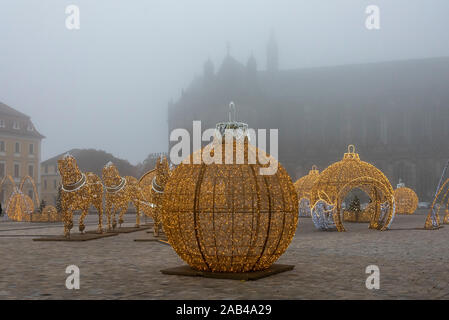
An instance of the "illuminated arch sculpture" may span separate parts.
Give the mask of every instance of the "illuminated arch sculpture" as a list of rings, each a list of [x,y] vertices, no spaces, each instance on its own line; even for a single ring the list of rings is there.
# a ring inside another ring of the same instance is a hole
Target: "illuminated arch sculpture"
[[[444,208],[445,215],[443,221],[444,224],[449,224],[449,179],[447,179],[442,185],[438,191],[431,205],[430,210],[426,219],[425,225],[425,229],[436,229],[440,227],[440,220],[439,216],[440,210]],[[436,221],[431,221],[434,219]]]
[[[13,178],[9,174],[2,179],[0,186],[2,189],[6,181],[10,181],[13,187],[13,190],[7,202],[5,210],[7,214],[9,219],[13,221],[30,221],[30,217],[34,211],[34,207],[33,200],[29,196],[24,194],[22,190],[25,178],[24,178],[20,184],[20,189],[16,184]],[[35,187],[34,183],[33,185],[34,189]]]
[[[142,176],[139,181],[139,186],[141,191],[142,197],[141,203],[143,204],[142,209],[146,216],[151,217],[154,223],[154,235],[159,236],[160,229],[162,228],[162,220],[161,216],[162,210],[162,198],[166,184],[172,173],[171,169],[168,163],[168,158],[160,156],[157,161],[155,169],[149,171]]]
[[[304,176],[297,180],[294,184],[298,196],[299,212],[299,216],[304,217],[311,217],[310,199],[311,193],[310,193],[314,183],[315,183],[319,176],[319,171],[315,165],[313,165],[312,168],[307,175]]]
[[[148,217],[152,218],[153,214],[153,210],[155,205],[151,201],[151,194],[152,184],[153,180],[156,175],[156,169],[147,172],[140,178],[138,183],[141,190],[142,196],[141,205],[142,203],[141,211]]]
[[[28,195],[23,194],[23,192],[16,187],[14,187],[14,190],[8,200],[6,208],[6,212],[10,220],[19,222],[24,221],[30,221],[34,210],[34,206],[33,201]]]
[[[416,210],[418,206],[418,198],[416,194],[412,189],[405,187],[404,183],[400,182],[397,186],[396,190],[394,192],[395,203],[396,209],[396,214],[413,214]]]
[[[329,230],[336,229],[339,231],[345,231],[342,221],[342,202],[350,191],[356,188],[363,190],[371,198],[370,212],[371,210],[369,228],[383,231],[389,227],[393,220],[395,211],[394,204],[393,189],[389,181],[383,173],[374,166],[366,162],[360,160],[359,155],[355,151],[355,147],[350,145],[342,160],[331,165],[320,173],[319,177],[314,184],[311,191],[312,217],[316,227],[323,230]],[[320,223],[320,221],[326,221],[326,223]],[[328,213],[332,210],[332,214]]]
[[[38,208],[40,204],[37,189],[33,179],[29,176],[25,176],[21,181],[18,188],[12,177],[9,175],[4,177],[0,183],[0,187],[1,189],[6,181],[10,181],[13,187],[13,191],[8,200],[5,211],[7,214],[9,219],[13,221],[36,222],[57,222],[62,221],[61,213],[60,215],[54,206],[47,206],[39,213],[35,212],[35,208]],[[34,200],[23,192],[24,187],[26,182],[29,182],[33,188]]]
[[[29,196],[23,193],[23,187],[27,179],[30,181],[32,185],[34,190],[35,200],[39,201],[39,200],[35,184],[31,177],[27,176],[28,177],[23,178],[19,186],[17,186],[13,178],[9,175],[2,179],[0,186],[2,189],[5,182],[9,180],[13,186],[13,190],[7,202],[6,208],[5,210],[7,214],[9,219],[13,221],[30,221],[35,208],[33,201]]]

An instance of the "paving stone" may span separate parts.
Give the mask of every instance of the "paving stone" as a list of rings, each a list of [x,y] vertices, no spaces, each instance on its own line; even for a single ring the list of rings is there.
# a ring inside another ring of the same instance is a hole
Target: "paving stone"
[[[294,270],[255,281],[233,281],[218,279],[164,275],[159,270],[185,264],[169,245],[162,245],[156,242],[135,242],[136,233],[123,234],[95,241],[79,242],[34,242],[26,235],[60,235],[64,232],[61,224],[38,224],[0,221],[0,250],[2,262],[0,266],[0,299],[30,299],[449,299],[449,226],[438,230],[413,230],[423,226],[426,217],[424,212],[409,216],[397,216],[392,225],[392,230],[383,232],[368,229],[366,224],[345,223],[346,233],[316,231],[310,218],[300,218],[300,225],[290,247],[276,263],[294,265]],[[380,290],[368,290],[364,284],[368,275],[364,271],[371,263],[380,267]],[[80,290],[68,290],[65,286],[67,266],[73,264],[80,268]],[[96,230],[96,215],[89,215],[86,220],[86,230]],[[135,216],[127,215],[125,219],[127,227],[134,226]],[[77,230],[76,222],[73,230]]]

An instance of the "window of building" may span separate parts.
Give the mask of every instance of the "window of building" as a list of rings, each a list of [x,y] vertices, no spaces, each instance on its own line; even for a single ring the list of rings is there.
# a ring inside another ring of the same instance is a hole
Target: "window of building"
[[[14,121],[13,124],[13,129],[17,129],[16,130],[20,129],[20,125],[18,121]]]
[[[17,142],[15,144],[15,153],[20,153],[20,144],[21,143]]]
[[[17,163],[15,163],[14,166],[14,176],[15,178],[19,178],[20,176],[20,165]]]
[[[34,129],[33,125],[30,123],[29,123],[27,127],[28,132],[29,131],[33,131]]]
[[[53,188],[56,189],[57,187],[57,181],[55,180],[53,180],[54,184],[53,182]]]
[[[44,170],[47,175],[48,173],[48,165],[45,165],[45,166]]]
[[[47,190],[47,181],[48,180],[44,179],[44,189]]]
[[[0,141],[0,152],[5,152],[5,142],[4,141]]]
[[[34,175],[34,167],[33,165],[29,165],[28,168],[28,175],[31,177],[35,176]]]
[[[4,200],[4,194],[5,196],[4,190],[1,190],[0,195],[0,202],[3,203],[4,203],[5,198]]]
[[[4,162],[0,162],[0,176],[2,179],[5,175],[5,164]]]
[[[0,128],[5,128],[5,121],[2,119],[0,119]]]
[[[29,146],[29,154],[34,154],[34,144],[31,143]]]

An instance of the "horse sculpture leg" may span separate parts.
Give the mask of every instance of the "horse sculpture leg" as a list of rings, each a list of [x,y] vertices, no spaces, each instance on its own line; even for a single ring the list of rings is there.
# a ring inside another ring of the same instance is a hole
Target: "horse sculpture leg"
[[[108,200],[106,200],[106,206],[105,210],[106,208],[107,222],[109,232],[111,229],[112,231],[111,218],[111,208],[112,206],[110,201]]]
[[[121,226],[124,222],[124,221],[123,217],[127,210],[128,204],[128,202],[125,207],[120,208],[119,219],[119,224],[120,228]]]
[[[153,226],[154,231],[154,235],[155,237],[159,237],[160,222],[159,219],[159,211],[157,207],[154,211],[153,219],[154,221],[154,228]]]
[[[115,217],[116,211],[117,210],[115,206],[115,204],[111,210],[112,210],[112,229],[115,229],[117,225],[117,222]]]
[[[89,207],[87,206],[83,208],[82,207],[82,212],[79,221],[79,229],[80,233],[84,233],[85,227],[84,220],[88,212]]]
[[[96,201],[95,206],[98,212],[98,220],[99,218],[97,232],[101,234],[102,232],[103,234],[102,220],[103,222],[103,212],[102,203],[100,201]]]
[[[134,203],[134,204],[136,208],[136,223],[135,227],[138,228],[140,227],[140,208],[138,200],[137,199]]]
[[[64,224],[64,234],[66,238],[70,238],[70,231],[73,227],[73,213],[71,209],[67,208],[68,209],[63,210],[64,214],[63,216]]]

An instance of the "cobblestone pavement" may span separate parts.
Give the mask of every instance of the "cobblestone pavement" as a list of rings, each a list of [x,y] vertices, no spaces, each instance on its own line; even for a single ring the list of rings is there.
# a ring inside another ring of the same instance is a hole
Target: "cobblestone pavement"
[[[33,242],[32,238],[39,235],[62,234],[62,224],[0,222],[0,299],[240,299],[445,299],[449,299],[449,226],[435,231],[416,230],[423,227],[425,219],[424,211],[412,216],[397,216],[389,231],[383,232],[368,229],[366,224],[345,223],[348,231],[344,233],[316,231],[310,218],[301,218],[296,235],[290,247],[278,262],[296,265],[294,270],[255,281],[241,281],[162,275],[160,269],[184,264],[170,246],[155,242],[136,242],[132,240],[151,236],[144,231],[84,242]],[[81,290],[69,290],[65,288],[66,266],[74,264],[80,268],[81,278]],[[372,264],[380,266],[380,290],[368,290],[365,286],[366,277],[365,268]],[[87,229],[94,230],[96,217],[92,214],[88,219]],[[134,217],[128,214],[125,220],[131,225]]]

